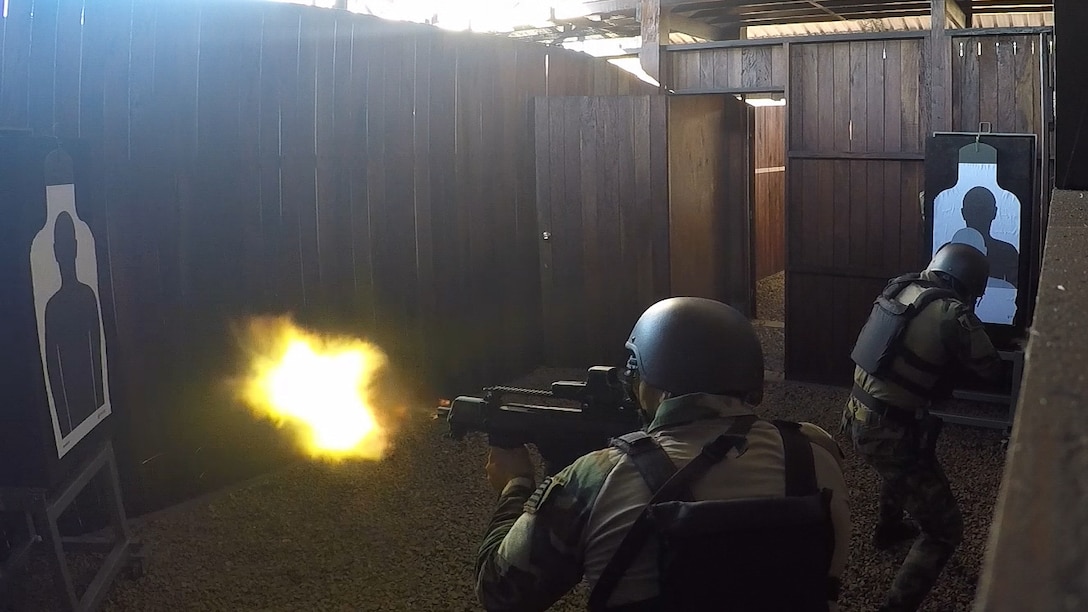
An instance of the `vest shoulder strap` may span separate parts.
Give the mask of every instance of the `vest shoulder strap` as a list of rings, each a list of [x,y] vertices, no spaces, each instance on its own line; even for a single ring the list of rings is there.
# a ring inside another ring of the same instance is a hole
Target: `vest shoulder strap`
[[[780,420],[776,420],[772,422],[778,430],[782,438],[785,462],[785,480],[786,496],[790,497],[811,495],[818,492],[818,487],[812,450],[808,437],[802,432],[799,424]]]
[[[611,445],[625,453],[632,461],[652,494],[657,492],[676,472],[677,468],[664,450],[653,437],[643,431],[637,431],[612,439]],[[690,497],[690,491],[685,491],[681,494],[685,497]]]

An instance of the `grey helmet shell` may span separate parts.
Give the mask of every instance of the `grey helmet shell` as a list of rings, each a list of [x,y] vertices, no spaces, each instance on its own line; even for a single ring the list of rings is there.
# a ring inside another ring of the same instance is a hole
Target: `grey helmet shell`
[[[989,277],[990,268],[989,261],[981,251],[971,245],[960,243],[948,243],[938,249],[927,268],[926,272],[941,272],[955,279],[960,285],[957,290],[969,294],[962,296],[965,300],[976,299],[984,295]]]
[[[641,379],[653,387],[668,392],[673,396],[695,393],[704,393],[739,397],[755,405],[762,400],[764,377],[764,360],[760,342],[750,322],[739,311],[719,301],[695,297],[673,297],[659,301],[648,308],[636,322],[626,343]]]

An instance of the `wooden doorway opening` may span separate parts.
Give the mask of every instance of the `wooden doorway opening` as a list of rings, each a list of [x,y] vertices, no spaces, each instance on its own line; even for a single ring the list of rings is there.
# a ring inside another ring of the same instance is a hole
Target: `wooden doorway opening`
[[[766,370],[781,375],[784,371],[786,254],[785,249],[786,149],[785,129],[787,113],[785,96],[780,93],[749,94],[742,97],[751,108],[753,151],[752,178],[753,191],[752,212],[752,262],[756,296],[753,322],[764,346]]]

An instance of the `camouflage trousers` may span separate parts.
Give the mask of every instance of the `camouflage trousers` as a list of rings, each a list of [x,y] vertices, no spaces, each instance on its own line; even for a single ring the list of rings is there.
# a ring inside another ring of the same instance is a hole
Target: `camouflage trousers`
[[[904,519],[904,509],[919,524],[920,532],[898,572],[887,594],[882,611],[916,611],[932,588],[944,566],[962,539],[963,519],[944,472],[935,456],[922,448],[923,427],[921,421],[894,421],[869,414],[865,421],[851,417],[857,404],[852,397],[847,409],[851,437],[856,451],[882,478],[877,511],[879,524],[892,524]]]

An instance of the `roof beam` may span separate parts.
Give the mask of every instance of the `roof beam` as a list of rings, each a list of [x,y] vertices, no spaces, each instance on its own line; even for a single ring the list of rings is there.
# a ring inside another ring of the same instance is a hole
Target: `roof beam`
[[[582,5],[589,14],[610,14],[617,13],[632,14],[638,11],[641,4],[641,0],[591,0],[582,3]],[[659,4],[662,9],[670,9],[696,3],[695,0],[659,0]]]
[[[672,32],[676,32],[712,41],[725,40],[729,38],[722,29],[708,23],[688,17],[675,12],[670,12],[668,16],[668,29]]]
[[[971,28],[973,19],[973,10],[970,0],[955,0],[955,4],[959,9],[962,15],[962,24],[958,27],[965,28]]]
[[[838,19],[846,21],[846,19],[840,15],[822,5],[821,3],[814,0],[808,0],[808,3],[817,8]]]
[[[948,0],[945,3],[945,15],[947,22],[955,28],[963,28],[967,27],[967,20],[964,11],[957,0]]]

